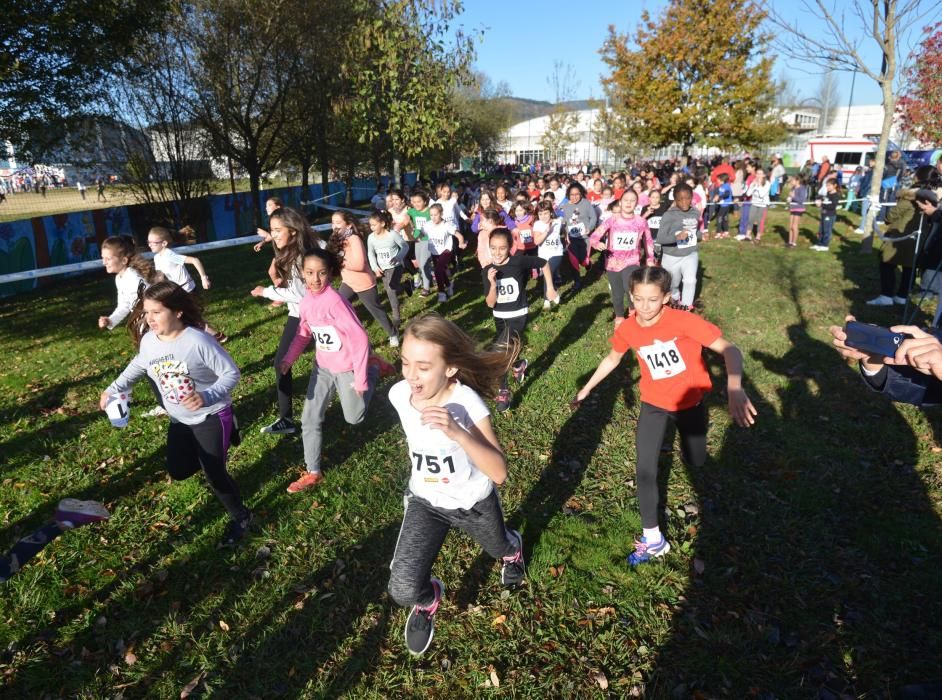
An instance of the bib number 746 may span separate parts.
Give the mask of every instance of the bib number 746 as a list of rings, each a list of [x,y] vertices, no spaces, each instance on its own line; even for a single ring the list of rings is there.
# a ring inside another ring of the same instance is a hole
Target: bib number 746
[[[441,472],[443,467],[447,467],[451,474],[455,474],[455,466],[452,456],[446,456],[441,458],[433,455],[426,455],[416,452],[412,452],[412,456],[416,471],[421,471],[424,463],[426,471],[432,474],[437,474]]]

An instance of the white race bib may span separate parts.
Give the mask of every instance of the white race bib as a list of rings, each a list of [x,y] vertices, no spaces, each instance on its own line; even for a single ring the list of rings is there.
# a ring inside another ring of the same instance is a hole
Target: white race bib
[[[497,286],[497,303],[500,304],[513,302],[517,300],[520,292],[518,284],[516,280],[512,278],[498,278],[494,281]]]
[[[654,344],[641,347],[638,352],[647,365],[653,380],[658,380],[673,377],[685,371],[686,366],[679,350],[674,340],[663,342],[655,340]]]
[[[383,249],[377,249],[376,254],[377,261],[381,269],[386,269],[392,266],[391,262],[397,255],[399,248],[385,248]]]
[[[521,241],[525,244],[530,245],[533,241],[533,234],[532,229],[526,228],[519,229]]]
[[[419,479],[426,488],[442,488],[453,487],[468,481],[472,472],[471,466],[463,449],[456,443],[449,441],[450,445],[437,448],[424,443],[420,449],[414,449],[410,443],[410,450],[413,473],[413,479]]]
[[[627,252],[635,250],[637,246],[637,233],[633,232],[629,232],[625,233],[612,233],[612,250],[616,252]]]
[[[316,344],[317,351],[322,352],[329,352],[331,353],[340,351],[342,347],[342,342],[339,334],[333,326],[320,326],[311,328],[312,334]]]
[[[430,241],[434,247],[438,255],[451,249],[448,239],[450,238],[450,234],[446,231],[442,232],[436,231],[435,233],[430,235]]]
[[[677,240],[677,247],[680,248],[693,247],[697,245],[697,241],[696,228],[689,230],[685,228],[684,230],[688,235],[685,240]]]
[[[584,237],[585,233],[585,225],[581,223],[576,224],[571,224],[568,229],[568,233],[570,237],[576,238],[580,238]]]
[[[659,229],[661,218],[660,216],[652,216],[648,218],[648,222],[649,228],[655,230]]]

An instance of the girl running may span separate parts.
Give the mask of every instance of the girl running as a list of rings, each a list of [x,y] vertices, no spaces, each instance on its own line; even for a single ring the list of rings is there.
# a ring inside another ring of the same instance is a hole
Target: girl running
[[[753,240],[753,235],[755,231],[755,242],[760,242],[764,231],[766,217],[770,200],[771,183],[767,182],[765,171],[760,168],[755,171],[754,179],[747,189],[746,196],[749,200],[748,219],[745,234],[736,235],[736,240]]]
[[[202,469],[213,492],[229,514],[230,522],[222,542],[230,546],[243,538],[251,520],[251,514],[243,502],[237,486],[225,466],[230,445],[239,441],[231,404],[231,393],[240,378],[240,372],[227,352],[208,334],[200,330],[205,324],[194,298],[173,282],[161,281],[144,291],[142,304],[135,310],[134,322],[128,326],[138,346],[138,354],[121,374],[100,396],[100,406],[103,411],[114,393],[129,393],[135,382],[146,375],[160,387],[164,405],[171,418],[167,435],[167,470],[173,480],[186,479]],[[141,330],[145,323],[150,332]]]
[[[477,242],[477,257],[482,269],[491,263],[490,241],[489,241],[491,233],[498,228],[505,228],[504,221],[505,214],[502,209],[489,209],[482,214],[480,218]],[[512,245],[510,254],[513,255],[520,251],[522,247],[518,239],[512,236]]]
[[[445,302],[453,293],[453,284],[449,281],[448,270],[452,257],[453,241],[457,238],[459,247],[462,251],[466,246],[465,238],[458,232],[454,223],[448,222],[443,219],[443,208],[441,204],[435,203],[430,206],[430,220],[423,226],[422,231],[427,237],[429,250],[433,264],[435,278],[438,291],[438,302]]]
[[[193,256],[183,256],[170,249],[173,239],[171,231],[164,227],[152,227],[148,233],[148,246],[154,255],[153,259],[156,272],[161,274],[162,278],[176,283],[188,293],[192,293],[197,289],[194,281],[186,268],[187,263],[196,269],[200,276],[203,289],[208,290],[212,284],[204,267],[199,259]],[[219,343],[223,344],[227,342],[228,338],[224,333],[215,331],[211,326],[207,325],[203,330],[212,335]]]
[[[263,239],[253,246],[254,252],[260,252],[267,242],[272,241],[272,237],[271,232],[263,228],[259,227],[256,233]],[[265,202],[266,215],[270,218],[274,211],[284,206],[282,200],[278,197],[269,197]],[[280,281],[277,277],[274,257],[269,267],[268,274],[274,286],[280,286]],[[271,307],[278,307],[283,305],[284,301],[271,301]]]
[[[558,306],[560,298],[553,285],[550,267],[544,259],[531,256],[511,255],[512,239],[511,233],[504,228],[498,228],[491,232],[489,240],[491,263],[483,268],[482,274],[486,304],[492,309],[497,333],[495,339],[495,347],[518,346],[522,344],[528,313],[526,286],[531,270],[542,270],[547,294],[546,298],[552,306]],[[497,396],[497,411],[504,412],[511,406],[512,395],[505,375]],[[514,377],[518,383],[523,384],[528,363],[526,359],[518,358],[512,368]]]
[[[308,386],[301,422],[306,473],[287,487],[288,493],[297,493],[315,486],[322,480],[321,464],[322,430],[326,412],[334,393],[338,394],[346,423],[358,425],[364,418],[378,380],[380,366],[392,370],[391,366],[371,357],[368,336],[347,298],[331,287],[331,280],[340,270],[339,262],[332,252],[314,248],[304,254],[302,271],[307,291],[300,305],[301,324],[281,362],[280,369],[283,374],[289,373],[292,365],[313,339],[316,345],[316,360]]]
[[[339,290],[340,295],[349,301],[356,295],[389,337],[389,345],[394,348],[399,346],[398,330],[394,328],[389,318],[381,306],[376,286],[376,278],[370,268],[365,242],[354,218],[349,212],[335,211],[331,217],[332,233],[326,248],[340,261],[341,267],[340,275],[343,282]]]
[[[789,231],[788,240],[786,247],[796,248],[800,229],[800,222],[802,217],[805,212],[806,203],[808,198],[808,188],[801,177],[797,176],[793,176],[790,180],[791,187],[788,199],[789,215]]]
[[[480,229],[483,217],[485,212],[492,209],[499,212],[501,216],[501,222],[496,224],[513,230],[513,219],[497,203],[495,197],[487,190],[482,190],[480,195],[479,202],[472,219],[471,226],[472,233],[477,234]]]
[[[616,330],[624,320],[625,312],[625,297],[628,292],[630,275],[642,265],[642,253],[647,266],[655,264],[653,242],[647,220],[635,214],[637,196],[633,190],[626,190],[620,201],[620,213],[611,217],[600,226],[590,237],[591,247],[606,252],[605,267],[610,287],[613,306],[615,313],[614,326]]]
[[[292,398],[293,388],[291,372],[282,373],[280,366],[289,346],[296,335],[300,321],[300,303],[306,291],[301,270],[304,251],[318,246],[318,242],[314,236],[307,221],[300,212],[285,206],[274,211],[270,218],[272,242],[275,248],[274,266],[276,278],[280,280],[279,284],[266,287],[257,286],[250,292],[252,296],[287,303],[288,315],[274,359],[274,366],[279,416],[274,422],[262,428],[260,432],[281,435],[295,433],[296,427],[293,418]]]
[[[574,289],[578,291],[582,286],[582,278],[580,274],[580,266],[588,271],[591,265],[587,243],[587,237],[595,228],[597,224],[597,217],[595,209],[591,203],[584,198],[584,189],[577,183],[572,183],[567,192],[568,201],[561,206],[561,215],[566,227],[569,244],[567,255],[575,277]]]
[[[533,225],[533,234],[534,242],[537,246],[537,257],[545,259],[549,265],[552,275],[553,284],[557,288],[562,285],[558,273],[565,247],[564,235],[560,219],[556,216],[555,209],[552,203],[548,201],[542,201],[537,206],[537,220]],[[542,307],[546,310],[551,309],[551,303],[548,298],[545,282],[543,288],[544,303]]]
[[[526,255],[537,255],[537,245],[534,240],[533,229],[534,218],[532,208],[529,202],[518,202],[513,206],[514,220],[514,226],[512,232],[522,245],[522,252]]]
[[[702,400],[711,387],[711,380],[701,354],[704,347],[723,356],[726,367],[729,411],[736,424],[747,428],[754,423],[757,412],[742,387],[743,359],[740,350],[723,338],[719,328],[694,314],[669,308],[672,275],[663,268],[645,266],[632,273],[629,287],[636,312],[618,327],[610,341],[612,349],[571,403],[574,409],[587,398],[591,391],[616,368],[629,348],[635,351],[641,371],[640,389],[641,407],[636,430],[636,478],[643,531],[627,561],[632,567],[668,553],[670,546],[658,525],[658,459],[669,420],[674,423],[680,436],[683,461],[688,467],[697,468],[705,464],[707,443],[707,412]]]
[[[402,280],[404,269],[403,265],[409,252],[409,246],[399,234],[390,228],[393,224],[391,214],[387,211],[374,211],[369,220],[369,224],[371,232],[367,240],[367,254],[370,266],[377,278],[383,278],[386,294],[391,304],[393,326],[398,328],[401,320],[398,292],[403,288],[407,295],[411,296],[413,289],[411,277],[407,274],[404,284]]]
[[[413,279],[416,289],[421,283],[422,289],[420,295],[427,298],[431,293],[430,288],[433,275],[427,237],[423,232],[423,228],[430,218],[429,205],[429,195],[423,190],[415,190],[410,197],[411,207],[407,210],[412,224],[414,240],[413,249],[415,265],[418,271]],[[352,218],[348,213],[347,217]]]
[[[404,630],[406,646],[414,656],[426,652],[434,636],[434,619],[446,591],[441,580],[431,576],[432,568],[450,529],[457,528],[472,536],[488,554],[501,561],[501,584],[511,587],[522,583],[525,573],[522,535],[506,527],[496,487],[507,479],[507,464],[482,397],[493,398],[514,357],[514,346],[493,352],[476,351],[474,340],[453,323],[431,313],[412,321],[405,330],[401,355],[403,380],[394,385],[388,395],[400,418],[411,460],[411,474],[404,498],[405,511],[390,569],[389,593],[398,605],[411,608]]]
[[[147,286],[154,271],[150,263],[137,255],[133,240],[126,236],[110,236],[101,243],[101,255],[103,264],[107,273],[115,275],[115,283],[117,290],[117,304],[113,312],[107,316],[98,316],[98,328],[112,330],[128,317],[137,303],[140,291]]]
[[[661,218],[656,242],[661,245],[662,252],[661,263],[670,274],[673,303],[688,311],[694,302],[696,290],[699,259],[697,247],[700,230],[700,219],[699,212],[692,208],[692,189],[684,183],[676,185],[674,192],[674,204]],[[683,284],[682,296],[680,289]]]

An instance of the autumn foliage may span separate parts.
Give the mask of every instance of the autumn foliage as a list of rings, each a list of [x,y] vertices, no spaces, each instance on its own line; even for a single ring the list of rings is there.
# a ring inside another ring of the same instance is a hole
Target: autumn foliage
[[[645,11],[633,37],[616,33],[613,27],[600,53],[612,72],[603,82],[613,110],[625,119],[629,128],[640,142],[658,146],[681,143],[687,151],[694,143],[724,147],[752,147],[776,141],[783,133],[774,109],[776,85],[771,76],[772,59],[764,53],[769,37],[760,30],[766,14],[753,0],[704,0],[696,3],[672,0],[660,16],[654,19]]]
[[[907,131],[924,143],[936,145],[942,144],[942,21],[926,29],[927,37],[921,44],[907,73],[907,91],[898,99],[897,108]]]

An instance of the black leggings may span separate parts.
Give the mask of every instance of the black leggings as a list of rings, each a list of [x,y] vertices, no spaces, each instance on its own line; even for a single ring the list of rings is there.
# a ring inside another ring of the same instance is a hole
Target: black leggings
[[[679,433],[683,460],[688,467],[701,467],[706,461],[707,412],[702,403],[690,408],[673,412],[642,402],[636,430],[636,451],[637,455],[636,476],[640,511],[643,528],[658,528],[658,460],[669,420],[674,422]]]
[[[0,583],[5,582],[20,570],[24,564],[34,557],[47,545],[64,532],[58,523],[52,522],[45,525],[41,528],[22,538],[14,545],[12,549],[0,558]]]
[[[901,267],[901,272],[898,285],[896,283],[896,270],[898,266],[894,264],[881,261],[879,264],[880,284],[880,290],[882,295],[888,296],[907,297],[911,286],[913,270],[912,267]]]
[[[300,323],[300,318],[289,316],[286,321],[274,359],[274,367],[276,379],[277,396],[280,418],[293,419],[292,400],[293,390],[292,386],[293,376],[290,368],[286,373],[282,373],[279,367],[297,333]]]
[[[636,265],[630,265],[620,271],[609,271],[606,273],[611,290],[611,296],[616,319],[625,317],[625,299],[628,295],[628,309],[633,308],[630,299],[629,279],[633,271],[640,268]]]
[[[344,282],[337,292],[348,301],[352,301],[354,295],[358,297],[361,302],[383,329],[390,338],[398,335],[384,309],[382,308],[376,286],[370,288],[359,292],[353,292],[355,291]]]
[[[717,224],[716,229],[717,233],[729,232],[728,219],[732,205],[720,205],[716,217]]]
[[[233,426],[231,406],[217,413],[209,415],[202,423],[191,425],[175,422],[170,423],[167,436],[167,470],[174,480],[186,479],[202,468],[211,489],[234,521],[242,521],[250,514],[241,498],[238,486],[227,471],[226,462]]]

